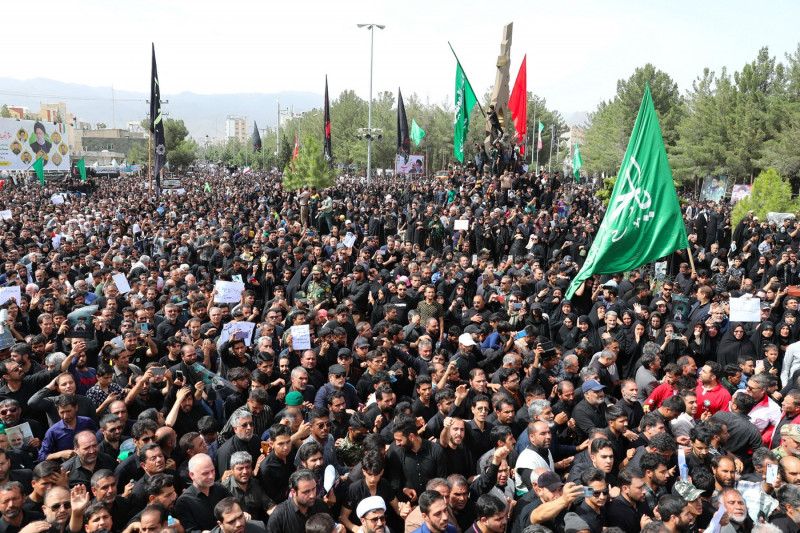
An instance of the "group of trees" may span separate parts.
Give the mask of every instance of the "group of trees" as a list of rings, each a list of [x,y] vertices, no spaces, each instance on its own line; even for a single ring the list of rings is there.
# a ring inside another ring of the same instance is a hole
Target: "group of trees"
[[[284,168],[291,158],[294,148],[295,135],[299,136],[301,149],[310,137],[321,142],[323,129],[323,113],[321,106],[289,121],[281,130],[280,154],[275,155],[276,129],[268,129],[262,137],[263,152],[253,153],[252,148],[233,139],[224,144],[200,147],[199,158],[255,168]],[[455,162],[453,155],[453,104],[448,101],[439,103],[423,102],[416,93],[403,96],[408,121],[415,120],[426,133],[419,147],[412,144],[411,151],[415,154],[426,155],[427,169],[430,174]],[[369,101],[361,98],[352,90],[344,90],[337,99],[331,101],[331,133],[335,164],[364,170],[367,162],[367,142],[359,130],[367,128]],[[396,133],[397,95],[389,92],[379,92],[373,100],[372,119],[373,129],[381,130],[382,139],[372,142],[372,168],[394,169],[397,140]],[[543,148],[539,154],[539,164],[547,166],[550,156],[551,126],[554,122],[561,133],[569,127],[557,111],[549,109],[546,100],[529,93],[528,123],[541,122],[546,125],[543,135]],[[477,105],[472,113],[468,141],[467,157],[474,157],[476,144],[482,144],[485,137],[485,119]],[[490,95],[487,91],[482,100],[483,110],[487,109]],[[535,125],[528,129],[535,132]],[[553,159],[557,155],[553,147]],[[529,148],[525,153],[530,158]],[[507,128],[513,130],[513,124]],[[530,148],[530,139],[526,142]]]
[[[793,182],[800,182],[800,152],[797,148],[800,137],[800,47],[792,54],[787,54],[784,62],[777,61],[766,47],[761,49],[755,59],[731,76],[725,68],[718,75],[707,68],[693,83],[691,88],[683,95],[670,76],[649,64],[637,69],[629,79],[617,81],[617,93],[613,99],[601,102],[589,117],[584,143],[581,149],[585,172],[615,175],[624,154],[646,84],[649,83],[675,180],[685,186],[693,186],[708,175],[730,175],[729,183],[751,183],[756,175],[772,167],[778,175]]]

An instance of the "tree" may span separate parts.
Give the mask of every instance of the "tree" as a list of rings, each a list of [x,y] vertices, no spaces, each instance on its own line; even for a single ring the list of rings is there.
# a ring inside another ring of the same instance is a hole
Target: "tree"
[[[11,118],[11,114],[6,104],[3,104],[2,109],[0,109],[0,118]]]
[[[612,100],[601,102],[595,112],[590,115],[582,153],[586,170],[590,172],[606,171],[615,174],[623,158],[644,93],[645,87],[648,83],[666,147],[673,146],[678,140],[676,128],[684,113],[684,105],[677,86],[670,76],[648,63],[643,67],[636,69],[631,77],[617,82],[617,93]]]
[[[184,124],[183,120],[166,119],[164,123],[164,129],[166,146],[168,153],[177,147],[189,134],[188,130]]]
[[[732,221],[735,225],[752,209],[760,219],[766,220],[766,212],[789,212],[794,213],[800,209],[800,199],[792,197],[790,184],[782,179],[773,167],[761,172],[754,180],[750,197],[740,200],[736,205],[732,213]]]
[[[281,148],[278,160],[280,167],[284,167],[288,164],[291,159],[293,152],[293,145],[290,145],[288,138],[286,136],[282,136],[281,141]]]
[[[335,181],[333,173],[324,158],[322,150],[322,145],[316,138],[309,136],[305,140],[296,160],[292,164],[291,168],[288,164],[284,170],[285,177],[283,183],[283,187],[288,190],[296,190],[305,185],[316,186],[319,190],[333,185]]]
[[[175,147],[167,152],[167,158],[171,169],[175,170],[187,167],[193,163],[197,156],[198,150],[198,145],[192,139],[182,141]]]

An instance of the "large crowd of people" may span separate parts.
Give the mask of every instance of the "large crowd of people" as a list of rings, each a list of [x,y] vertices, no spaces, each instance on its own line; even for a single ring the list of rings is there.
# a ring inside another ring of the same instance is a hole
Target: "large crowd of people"
[[[772,223],[751,214],[732,225],[729,206],[690,200],[683,209],[690,248],[630,272],[593,275],[567,300],[567,289],[584,262],[605,211],[591,184],[543,172],[515,172],[487,162],[437,178],[339,176],[332,187],[284,190],[279,172],[243,174],[208,165],[181,176],[183,191],[151,196],[146,182],[129,178],[7,184],[0,191],[3,208],[0,281],[0,533],[134,533],[455,533],[744,532],[796,533],[800,521],[800,327],[798,323],[800,224],[792,217]],[[759,321],[732,322],[732,299],[749,296],[760,299]]]

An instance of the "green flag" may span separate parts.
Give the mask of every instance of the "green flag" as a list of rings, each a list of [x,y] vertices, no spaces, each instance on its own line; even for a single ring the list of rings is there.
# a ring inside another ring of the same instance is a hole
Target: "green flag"
[[[455,88],[455,114],[454,127],[454,155],[462,164],[464,160],[464,145],[466,140],[469,127],[470,115],[473,108],[477,101],[476,96],[459,62],[457,60],[457,66]]]
[[[416,123],[414,119],[412,119],[412,125],[410,137],[418,147],[426,132]]]
[[[204,191],[209,193],[213,192],[211,190],[211,188],[208,182],[205,183]]]
[[[582,166],[582,160],[579,149],[578,141],[576,140],[575,146],[575,150],[573,162],[573,173],[577,181],[580,181],[580,169]]]
[[[76,165],[80,173],[81,179],[81,181],[86,181],[87,177],[85,162],[84,158],[81,158],[79,162]]]
[[[43,173],[44,160],[41,156],[33,163],[32,167],[35,171],[38,178],[41,184],[44,185],[45,181],[44,180],[44,171]]]
[[[583,266],[568,290],[566,298],[570,298],[583,282],[594,274],[603,274],[627,271],[657,260],[679,249],[688,248],[688,241],[657,117],[648,84],[642,102],[605,216]]]

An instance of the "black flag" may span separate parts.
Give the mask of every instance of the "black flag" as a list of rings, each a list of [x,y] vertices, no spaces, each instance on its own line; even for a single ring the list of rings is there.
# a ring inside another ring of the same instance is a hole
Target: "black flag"
[[[252,137],[252,143],[253,151],[255,152],[261,149],[262,145],[260,135],[258,131],[256,122],[254,120],[254,127]]]
[[[410,141],[407,117],[406,114],[402,94],[398,87],[397,127],[397,154],[402,155],[404,160],[404,164],[408,163],[410,151]]]
[[[154,156],[154,166],[155,190],[157,197],[160,193],[160,173],[166,162],[167,156],[163,118],[162,114],[160,96],[160,88],[157,71],[155,52],[153,43],[152,52],[152,69],[151,84],[150,107],[150,130],[153,134]]]
[[[328,93],[328,86],[327,77],[326,75],[324,102],[324,156],[329,165],[332,166],[333,162],[331,138],[331,126],[330,109]]]

